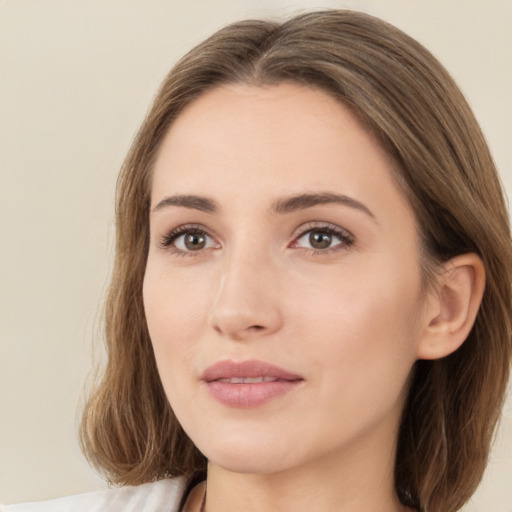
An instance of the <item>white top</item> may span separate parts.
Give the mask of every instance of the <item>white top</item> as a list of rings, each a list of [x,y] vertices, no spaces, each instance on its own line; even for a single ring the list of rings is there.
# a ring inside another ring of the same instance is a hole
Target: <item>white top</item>
[[[186,481],[183,477],[162,480],[138,486],[128,486],[81,494],[49,500],[11,505],[0,505],[0,512],[179,512],[179,506],[186,487]]]

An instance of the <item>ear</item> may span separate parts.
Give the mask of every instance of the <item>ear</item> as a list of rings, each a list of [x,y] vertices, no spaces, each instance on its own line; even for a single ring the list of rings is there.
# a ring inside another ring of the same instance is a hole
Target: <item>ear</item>
[[[485,270],[482,260],[476,254],[470,253],[457,256],[445,263],[441,272],[434,292],[430,296],[425,319],[423,335],[419,341],[417,359],[437,359],[447,356],[459,348],[466,339],[470,332],[473,325],[481,303],[485,286]]]

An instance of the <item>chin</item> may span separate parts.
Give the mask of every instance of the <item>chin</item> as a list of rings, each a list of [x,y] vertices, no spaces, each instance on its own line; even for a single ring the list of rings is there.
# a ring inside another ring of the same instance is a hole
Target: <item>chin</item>
[[[255,474],[264,475],[276,473],[289,469],[292,464],[283,458],[281,454],[276,454],[276,450],[268,450],[273,453],[266,453],[259,449],[253,450],[238,450],[234,452],[228,451],[215,450],[211,457],[207,457],[209,464],[215,465],[229,472],[243,474]]]
[[[196,445],[208,460],[210,464],[218,466],[230,472],[246,474],[270,474],[285,470],[293,465],[293,461],[289,460],[290,454],[297,454],[288,447],[287,443],[277,437],[267,436],[262,439],[261,436],[253,435],[245,436],[235,435],[221,434],[214,439],[203,442],[199,441]]]

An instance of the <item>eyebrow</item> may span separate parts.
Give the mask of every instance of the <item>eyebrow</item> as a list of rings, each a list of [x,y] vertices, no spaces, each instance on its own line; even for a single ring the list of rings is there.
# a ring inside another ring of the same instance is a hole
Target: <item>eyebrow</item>
[[[362,203],[348,196],[326,192],[321,193],[309,193],[278,200],[272,205],[272,210],[278,213],[288,213],[299,210],[310,208],[318,205],[329,204],[340,204],[363,212],[375,220],[374,214]]]
[[[194,195],[175,195],[171,196],[168,196],[163,199],[154,207],[152,211],[155,212],[169,206],[175,206],[198,210],[209,213],[214,213],[218,211],[218,205],[210,198]]]
[[[358,210],[375,219],[373,213],[362,203],[348,196],[326,192],[318,193],[307,193],[277,200],[272,205],[271,210],[276,213],[281,214],[285,214],[313,207],[318,205],[331,204],[340,204]],[[166,207],[175,206],[198,210],[209,213],[214,213],[218,212],[220,208],[214,200],[207,197],[195,195],[175,195],[168,196],[161,200],[152,210],[154,212],[158,211]]]

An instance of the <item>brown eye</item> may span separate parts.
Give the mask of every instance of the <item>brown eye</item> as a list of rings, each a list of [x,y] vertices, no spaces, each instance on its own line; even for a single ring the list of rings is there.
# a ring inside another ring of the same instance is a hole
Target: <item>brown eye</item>
[[[215,247],[216,245],[214,239],[205,232],[196,228],[181,227],[165,237],[162,243],[162,247],[167,248],[174,248],[176,252],[184,254],[188,253],[197,252]]]
[[[206,236],[202,233],[189,233],[184,236],[183,243],[187,250],[192,251],[196,251],[202,249],[206,246]]]
[[[292,247],[308,249],[319,254],[326,254],[330,252],[347,248],[353,244],[353,238],[351,234],[342,228],[336,226],[326,225],[324,226],[312,227],[302,232],[302,235],[297,238],[292,245]]]
[[[321,231],[311,231],[309,234],[309,243],[312,248],[317,249],[325,249],[331,246],[332,240],[332,235],[329,233]]]

